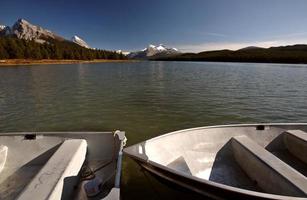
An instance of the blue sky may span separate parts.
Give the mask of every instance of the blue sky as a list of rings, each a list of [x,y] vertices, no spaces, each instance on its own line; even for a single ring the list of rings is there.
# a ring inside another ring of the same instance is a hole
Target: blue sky
[[[235,49],[252,45],[265,47],[299,43],[307,43],[307,0],[301,0],[153,0],[89,0],[85,1],[57,0],[0,0],[0,24],[11,25],[19,18],[24,18],[32,23],[37,24],[67,38],[71,38],[75,34],[82,38],[93,47],[105,49],[122,49],[127,51],[142,49],[149,44],[163,44],[178,48],[183,51],[197,52],[202,50],[225,49]]]

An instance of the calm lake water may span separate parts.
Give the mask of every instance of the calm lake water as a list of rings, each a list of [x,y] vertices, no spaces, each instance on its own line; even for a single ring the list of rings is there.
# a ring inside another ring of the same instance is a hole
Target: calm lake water
[[[175,130],[210,125],[241,123],[274,122],[307,122],[307,65],[256,64],[238,63],[180,62],[134,62],[130,63],[108,63],[6,67],[0,67],[0,132],[23,131],[91,131],[126,130],[129,145]],[[130,159],[125,158],[123,165],[122,190],[123,199],[201,199],[199,196],[175,187],[162,183],[143,170]]]

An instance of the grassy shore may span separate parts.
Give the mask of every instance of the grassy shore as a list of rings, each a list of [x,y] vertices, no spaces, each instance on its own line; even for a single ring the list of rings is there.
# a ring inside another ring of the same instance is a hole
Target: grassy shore
[[[33,65],[52,64],[69,64],[88,63],[96,63],[113,62],[132,62],[132,60],[112,60],[104,59],[86,60],[62,60],[44,59],[40,60],[24,59],[8,59],[6,60],[0,60],[0,66],[20,65]]]

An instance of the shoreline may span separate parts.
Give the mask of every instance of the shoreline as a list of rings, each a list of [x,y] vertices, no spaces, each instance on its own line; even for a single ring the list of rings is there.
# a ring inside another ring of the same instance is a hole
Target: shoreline
[[[6,59],[4,60],[0,60],[0,67],[7,66],[13,66],[18,65],[16,66],[23,65],[44,65],[55,64],[53,65],[60,64],[74,64],[93,63],[98,63],[117,62],[136,62],[136,60],[113,60],[103,59],[85,60],[64,60],[44,59],[40,60],[26,59]]]

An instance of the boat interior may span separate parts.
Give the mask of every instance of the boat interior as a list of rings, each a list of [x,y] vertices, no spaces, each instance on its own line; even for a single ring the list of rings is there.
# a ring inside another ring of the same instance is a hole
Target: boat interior
[[[0,199],[32,199],[34,193],[37,199],[102,199],[108,196],[115,187],[115,182],[118,154],[121,142],[118,135],[108,132],[80,132],[62,133],[58,132],[56,133],[9,133],[0,135]],[[90,180],[96,177],[99,186],[103,186],[100,192],[97,194],[90,195],[84,191],[86,180]]]
[[[259,192],[295,197],[307,197],[307,126],[300,126],[286,125],[282,126],[274,125],[247,125],[245,126],[222,126],[198,128],[184,130],[174,132],[154,138],[134,146],[125,150],[129,154],[133,154],[142,159],[154,162],[180,174],[184,174],[199,179],[237,188]]]

